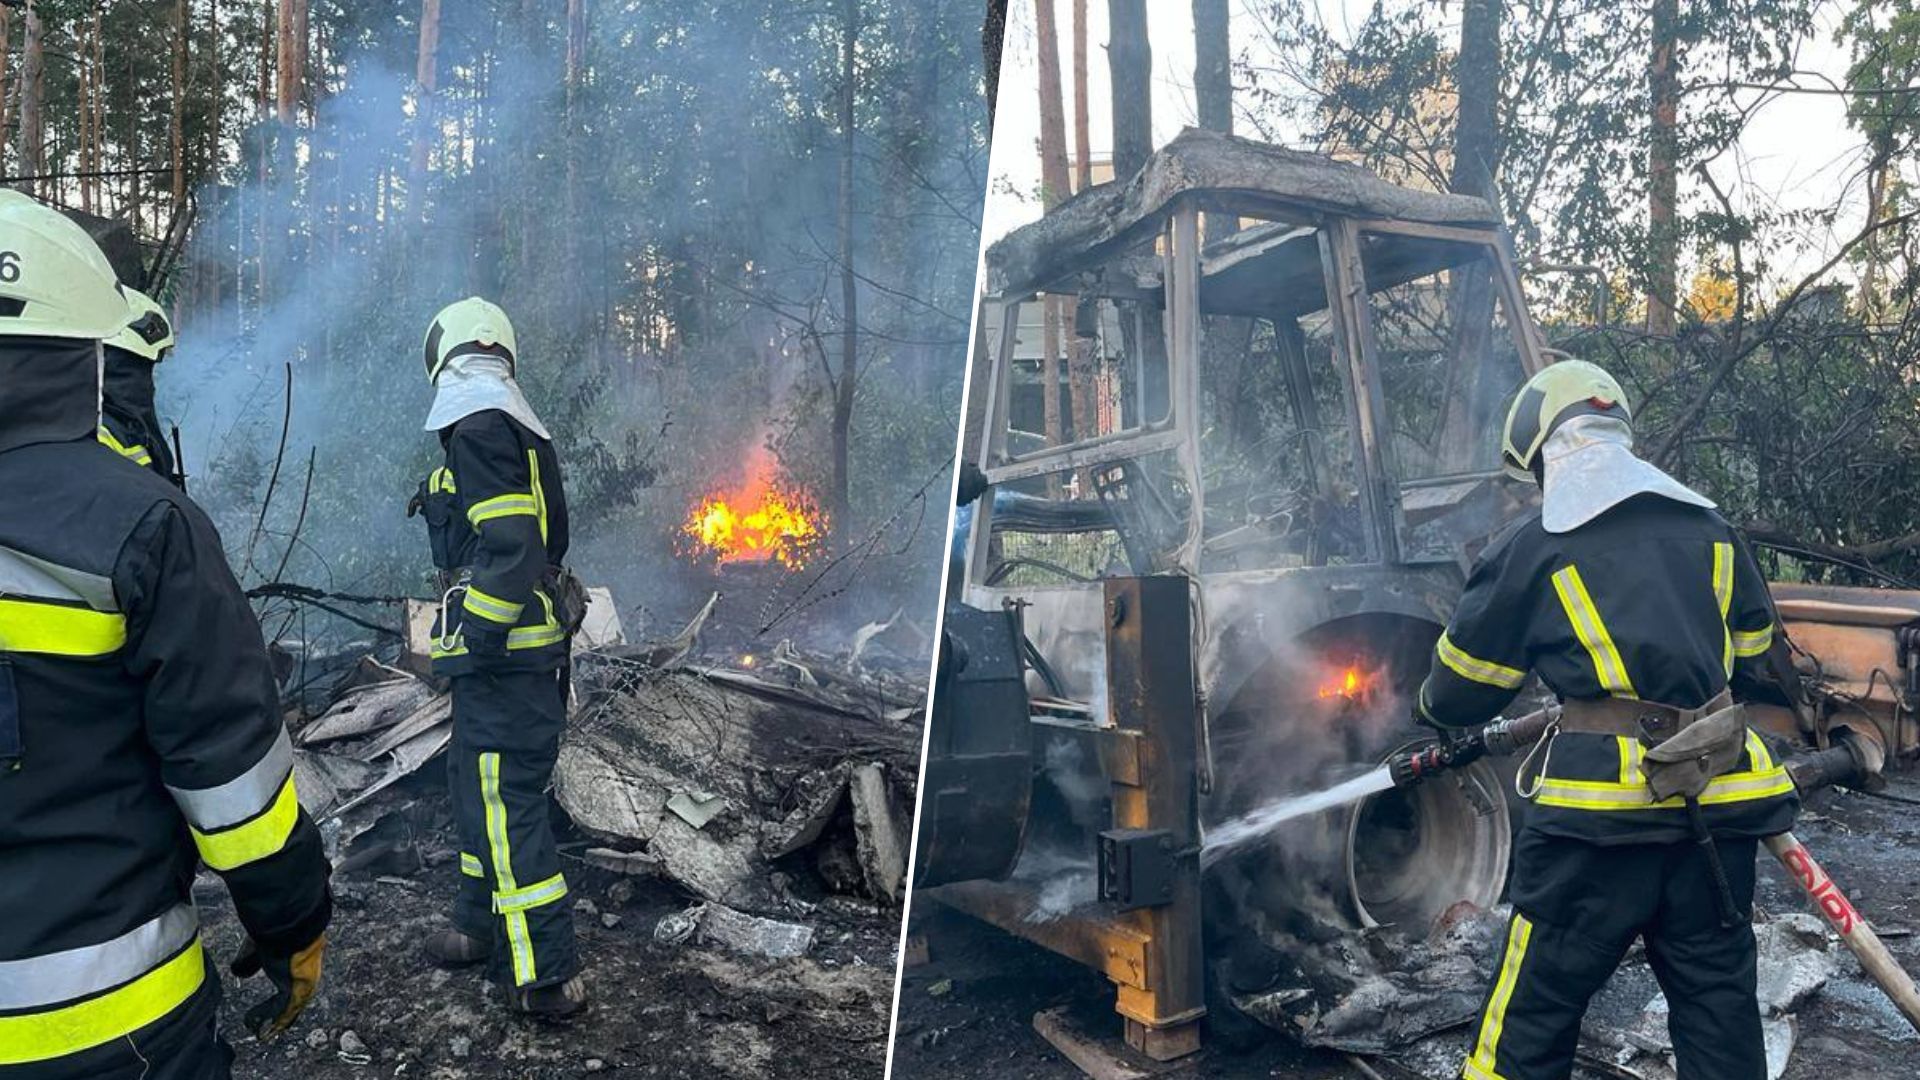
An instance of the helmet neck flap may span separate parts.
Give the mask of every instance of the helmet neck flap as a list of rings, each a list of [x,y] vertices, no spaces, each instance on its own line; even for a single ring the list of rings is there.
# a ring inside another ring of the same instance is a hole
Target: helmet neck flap
[[[1712,509],[1715,504],[1632,452],[1632,431],[1623,419],[1601,415],[1579,415],[1563,421],[1543,443],[1539,455],[1544,461],[1542,524],[1548,533],[1568,533],[1633,497],[1647,493],[1681,503]]]
[[[424,426],[426,431],[440,431],[473,414],[488,410],[504,411],[543,440],[551,437],[512,376],[505,360],[484,354],[465,354],[448,360],[435,381],[435,396]]]
[[[101,350],[98,341],[66,338],[0,337],[0,452],[34,444],[94,439],[99,424],[101,384]]]

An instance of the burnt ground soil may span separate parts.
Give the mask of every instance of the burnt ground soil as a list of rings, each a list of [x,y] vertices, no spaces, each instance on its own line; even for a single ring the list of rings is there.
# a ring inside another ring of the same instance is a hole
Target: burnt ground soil
[[[397,874],[375,867],[335,878],[336,905],[322,989],[294,1029],[265,1046],[245,1033],[240,1014],[268,993],[262,978],[236,984],[223,966],[240,948],[241,928],[217,886],[203,879],[199,894],[209,951],[223,967],[222,1032],[236,1047],[238,1080],[338,1080],[395,1077],[435,1080],[549,1080],[579,1077],[880,1077],[884,1061],[900,912],[858,900],[826,898],[812,913],[787,917],[816,927],[812,952],[799,959],[771,960],[732,953],[712,944],[660,944],[652,936],[659,918],[693,904],[695,897],[668,881],[615,874],[588,866],[577,857],[585,838],[560,834],[587,988],[594,999],[587,1015],[560,1026],[512,1015],[479,972],[438,970],[421,955],[420,942],[444,922],[459,873],[443,793],[429,779],[414,777],[403,794],[436,827],[418,846],[425,864]],[[363,1055],[342,1050],[347,1031],[366,1047]]]
[[[1021,1080],[1068,1080],[1084,1075],[1033,1029],[1033,1016],[1042,1010],[1065,1006],[1078,1030],[1099,1037],[1108,1049],[1121,1046],[1111,986],[1104,978],[1028,943],[935,903],[915,904],[911,932],[926,937],[931,960],[903,973],[893,1075],[900,1080],[928,1077]],[[1886,794],[1914,805],[1840,790],[1811,795],[1795,833],[1881,933],[1891,951],[1910,973],[1920,970],[1920,777],[1911,772],[1892,778]],[[1843,945],[1833,944],[1836,976],[1796,1012],[1798,1039],[1783,1080],[1847,1077],[1851,1080],[1907,1080],[1920,1075],[1920,1039],[1865,977]],[[1167,1077],[1294,1077],[1306,1080],[1364,1075],[1340,1055],[1303,1048],[1276,1033],[1250,1050],[1235,1052],[1203,1043],[1203,1051],[1165,1070]],[[1757,903],[1762,912],[1802,912],[1812,910],[1776,862],[1762,852]],[[1454,1036],[1464,1057],[1467,1035],[1464,1028]],[[1382,1075],[1413,1075],[1382,1069]]]

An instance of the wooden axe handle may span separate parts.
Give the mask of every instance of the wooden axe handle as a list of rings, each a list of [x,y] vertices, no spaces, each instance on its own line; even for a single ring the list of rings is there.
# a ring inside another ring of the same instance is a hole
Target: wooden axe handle
[[[1868,975],[1916,1030],[1920,1032],[1920,990],[1863,917],[1797,838],[1789,832],[1766,838],[1765,844],[1845,942]]]

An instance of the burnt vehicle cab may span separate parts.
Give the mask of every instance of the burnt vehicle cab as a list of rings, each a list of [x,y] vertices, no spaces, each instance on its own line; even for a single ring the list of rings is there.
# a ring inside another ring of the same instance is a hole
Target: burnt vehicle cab
[[[1413,743],[1408,705],[1480,547],[1538,495],[1499,470],[1498,428],[1512,391],[1551,360],[1526,305],[1496,208],[1480,199],[1395,186],[1352,164],[1191,128],[1151,156],[1134,178],[1086,191],[990,247],[963,449],[988,486],[956,521],[965,559],[949,612],[924,777],[916,883],[926,894],[1103,972],[1114,984],[1130,1044],[1163,1059],[1198,1048],[1198,1022],[1240,958],[1287,957],[1330,931],[1387,925],[1421,938],[1459,901],[1490,908],[1501,897],[1512,833],[1511,766],[1482,761],[1448,777],[1295,819],[1222,857],[1205,846],[1210,830],[1291,796],[1325,790]],[[1757,724],[1779,736],[1877,761],[1920,753],[1920,594],[1776,586],[1780,616],[1804,663],[1777,638],[1779,686],[1797,686],[1795,699],[1749,706]]]
[[[1132,180],[1088,190],[990,247],[964,451],[991,487],[966,513],[962,603],[1007,617],[1027,659],[1030,788],[1016,797],[943,767],[987,739],[989,720],[936,707],[919,879],[945,901],[1072,955],[1090,932],[1097,941],[1172,937],[1185,960],[1143,958],[1140,970],[1197,969],[1199,906],[1156,930],[1114,901],[1113,866],[1088,852],[1126,852],[1129,838],[1166,784],[1190,790],[1187,827],[1172,823],[1176,856],[1204,829],[1406,744],[1408,703],[1479,546],[1534,495],[1499,470],[1497,421],[1512,390],[1549,360],[1526,307],[1495,208],[1481,199],[1397,187],[1352,164],[1192,128],[1155,153]],[[1380,796],[1207,869],[1207,937],[1286,922],[1305,890],[1339,898],[1351,923],[1425,925],[1456,901],[1497,902],[1509,841],[1507,807],[1492,769],[1474,768],[1455,782]],[[1144,627],[1145,650],[1183,650],[1192,688],[1169,698],[1194,736],[1180,746],[1140,746],[1116,733],[1155,725],[1122,715],[1155,695],[1121,681],[1155,660],[1125,654],[1114,596],[1163,577],[1181,581],[1186,617]],[[1132,973],[1105,962],[1136,1045],[1180,1051],[1179,1029],[1200,1014],[1197,973],[1180,986],[1130,987]],[[1198,875],[1141,851],[1126,854],[1131,871]],[[963,848],[1003,853],[993,871],[944,859]]]

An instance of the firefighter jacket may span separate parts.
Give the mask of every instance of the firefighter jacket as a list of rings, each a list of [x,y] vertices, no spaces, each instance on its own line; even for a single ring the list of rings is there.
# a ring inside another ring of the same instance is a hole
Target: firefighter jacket
[[[159,421],[154,401],[153,363],[123,350],[106,347],[101,419],[97,434],[100,442],[143,467],[150,468],[164,479],[178,486],[180,482],[175,461]]]
[[[1473,570],[1453,620],[1437,642],[1432,670],[1419,692],[1417,712],[1441,726],[1469,726],[1486,721],[1511,702],[1531,670],[1563,700],[1620,696],[1691,709],[1707,703],[1738,678],[1754,678],[1776,630],[1766,582],[1732,528],[1713,511],[1645,494],[1628,500],[1570,533],[1546,533],[1536,512],[1496,537]],[[1537,749],[1528,825],[1550,834],[1602,843],[1677,841],[1689,837],[1687,810],[1678,799],[1652,804],[1641,767],[1646,748],[1638,738],[1564,731]],[[1724,838],[1767,836],[1788,829],[1799,804],[1792,781],[1763,741],[1750,731],[1740,763],[1713,781],[1700,799],[1708,826]]]
[[[0,344],[0,668],[0,1076],[89,1075],[88,1054],[109,1054],[125,1037],[211,994],[190,888],[201,861],[224,879],[245,928],[266,955],[289,955],[316,939],[329,919],[328,869],[319,834],[296,801],[291,751],[264,642],[211,523],[182,493],[98,443],[94,343],[17,339]]]
[[[568,652],[567,612],[561,609],[560,568],[568,548],[568,518],[558,459],[551,444],[502,411],[489,409],[473,413],[440,430],[446,463],[424,480],[416,499],[425,511],[433,560],[448,582],[431,649],[435,673],[453,675],[477,671],[548,671],[560,668]]]

